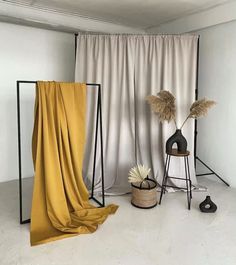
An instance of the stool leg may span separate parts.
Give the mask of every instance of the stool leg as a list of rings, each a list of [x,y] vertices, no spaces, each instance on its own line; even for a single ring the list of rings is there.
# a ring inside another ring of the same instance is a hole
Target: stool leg
[[[166,191],[167,191],[166,188],[167,181],[169,169],[170,162],[171,156],[170,155],[166,155],[168,156],[167,163],[166,176],[164,182],[164,188],[165,186],[164,191],[164,195]]]
[[[187,156],[187,165],[188,177],[190,185],[190,196],[192,200],[192,182],[190,178],[190,174],[189,165],[189,161]]]
[[[166,181],[165,180],[167,176],[167,170],[168,166],[169,162],[168,164],[169,158],[167,154],[164,168],[164,173],[162,182],[161,191],[159,202],[160,205],[161,203],[161,202],[164,190],[165,190],[164,185]]]
[[[184,157],[185,170],[186,182],[187,195],[188,207],[189,211],[191,207],[191,192],[190,194],[191,190],[191,183],[190,185],[188,176],[187,161],[187,157]]]
[[[192,200],[192,182],[193,181],[189,180],[190,184],[190,197]]]

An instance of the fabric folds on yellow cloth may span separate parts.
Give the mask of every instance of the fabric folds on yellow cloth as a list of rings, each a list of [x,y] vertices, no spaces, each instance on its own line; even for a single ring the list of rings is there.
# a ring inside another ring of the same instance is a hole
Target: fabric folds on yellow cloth
[[[86,99],[86,84],[73,83],[44,82],[40,81],[36,85],[35,119],[32,143],[33,160],[34,164],[35,174],[31,216],[31,245],[36,245],[80,234],[91,233],[95,231],[99,224],[103,223],[109,214],[113,213],[117,210],[118,206],[112,205],[102,208],[97,208],[89,203],[89,194],[83,180],[82,169],[85,139]]]

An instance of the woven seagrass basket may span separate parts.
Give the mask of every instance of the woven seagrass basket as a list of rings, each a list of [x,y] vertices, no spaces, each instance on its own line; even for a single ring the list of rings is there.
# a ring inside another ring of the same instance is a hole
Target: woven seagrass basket
[[[156,189],[157,185],[156,181],[152,179],[146,178],[145,180],[139,183],[131,183],[132,189],[132,195],[131,204],[136,207],[144,209],[149,209],[155,207],[157,204],[157,191]]]

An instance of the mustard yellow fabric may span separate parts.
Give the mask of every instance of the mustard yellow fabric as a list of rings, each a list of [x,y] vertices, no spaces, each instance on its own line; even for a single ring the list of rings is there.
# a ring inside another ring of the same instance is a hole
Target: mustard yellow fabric
[[[86,100],[86,84],[70,83],[44,82],[39,81],[36,86],[35,119],[32,144],[33,159],[35,171],[35,175],[33,195],[31,215],[31,245],[36,245],[63,238],[73,236],[79,234],[91,233],[95,231],[99,224],[103,223],[109,214],[113,213],[117,210],[118,206],[112,205],[102,208],[96,208],[89,203],[89,195],[82,177],[82,169],[85,138]]]

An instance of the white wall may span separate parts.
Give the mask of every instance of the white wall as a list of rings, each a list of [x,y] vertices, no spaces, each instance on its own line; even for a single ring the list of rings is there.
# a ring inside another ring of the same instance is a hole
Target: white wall
[[[207,9],[191,14],[184,16],[160,25],[151,27],[147,29],[147,33],[158,33],[173,34],[177,34],[196,31],[197,30],[209,27],[236,20],[236,1],[230,1],[217,5],[215,7]]]
[[[198,31],[200,35],[200,54],[199,77],[199,97],[207,97],[213,99],[219,103],[209,113],[207,117],[199,120],[198,151],[198,156],[202,159],[233,186],[236,187],[236,162],[235,158],[236,142],[236,56],[236,21],[219,25]]]
[[[16,80],[41,80],[74,81],[74,35],[70,34],[10,24],[0,22],[0,117],[0,182],[7,181],[18,178],[18,159],[16,102]],[[34,90],[32,86],[22,86],[21,101],[22,99],[22,145],[23,161],[24,165],[23,170],[24,176],[28,177],[32,175],[31,143],[31,139],[33,115]]]

